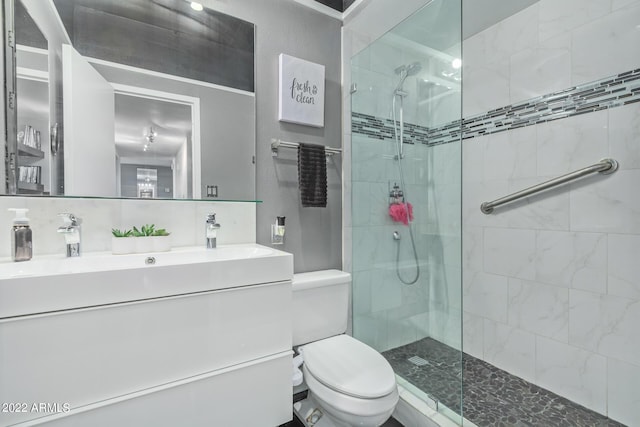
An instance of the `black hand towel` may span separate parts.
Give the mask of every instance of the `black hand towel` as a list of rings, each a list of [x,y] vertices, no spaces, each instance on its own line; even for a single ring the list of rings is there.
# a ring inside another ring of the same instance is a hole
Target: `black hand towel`
[[[327,201],[327,181],[326,162],[325,147],[321,145],[303,143],[299,143],[298,154],[298,169],[299,183],[301,202],[303,207],[326,207]]]

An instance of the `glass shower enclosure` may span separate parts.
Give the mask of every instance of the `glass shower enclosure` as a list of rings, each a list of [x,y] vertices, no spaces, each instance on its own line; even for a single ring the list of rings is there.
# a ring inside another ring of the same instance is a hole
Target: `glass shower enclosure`
[[[461,175],[461,115],[462,103],[461,1],[434,0],[351,58],[352,100],[352,206],[353,335],[381,352],[394,368],[400,385],[434,408],[461,423],[462,408]]]

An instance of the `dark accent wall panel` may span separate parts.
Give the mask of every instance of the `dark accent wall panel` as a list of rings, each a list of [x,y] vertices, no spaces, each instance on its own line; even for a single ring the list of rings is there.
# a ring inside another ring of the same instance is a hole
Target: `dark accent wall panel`
[[[356,0],[315,0],[318,2],[341,12],[342,12],[348,9],[355,1]]]
[[[331,7],[331,8],[341,12],[343,11],[343,1],[341,0],[315,0],[318,2],[327,6]]]
[[[347,10],[355,1],[356,0],[344,0],[343,3],[343,10]]]
[[[74,46],[82,55],[187,78],[254,92],[254,25],[240,19],[208,9],[199,12],[192,10],[187,2],[177,2],[169,0],[131,0],[127,1],[113,0],[54,0],[55,4]]]

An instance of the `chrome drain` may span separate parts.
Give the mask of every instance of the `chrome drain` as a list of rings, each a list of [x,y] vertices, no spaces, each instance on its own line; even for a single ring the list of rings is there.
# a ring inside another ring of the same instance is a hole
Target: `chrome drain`
[[[414,356],[410,358],[409,357],[408,361],[417,366],[424,366],[429,364],[430,363],[426,360],[418,356]]]

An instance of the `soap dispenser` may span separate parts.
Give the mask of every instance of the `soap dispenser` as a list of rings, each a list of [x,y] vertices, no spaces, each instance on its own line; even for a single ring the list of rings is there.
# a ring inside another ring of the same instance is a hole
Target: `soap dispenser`
[[[29,261],[32,257],[32,231],[29,225],[29,219],[25,216],[29,209],[23,208],[10,208],[9,211],[15,212],[15,217],[13,221],[13,225],[11,231],[11,255],[14,262]]]
[[[285,218],[287,217],[281,216],[277,216],[275,223],[271,225],[271,243],[274,245],[279,245],[284,244],[285,228]]]

